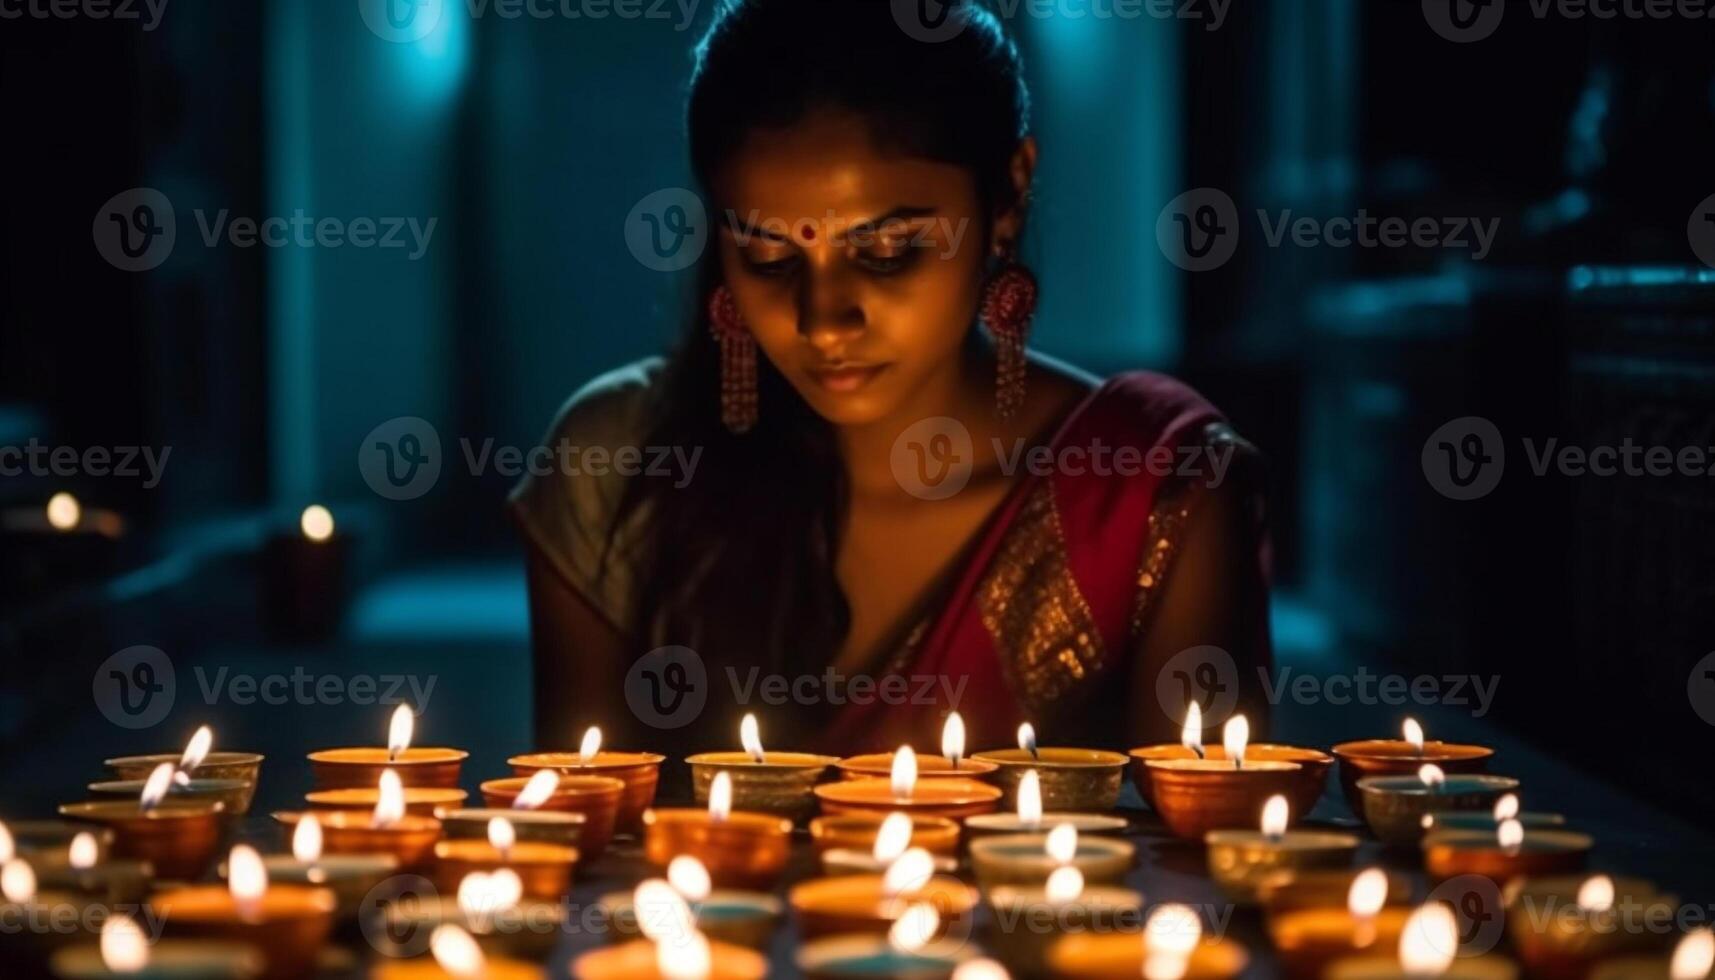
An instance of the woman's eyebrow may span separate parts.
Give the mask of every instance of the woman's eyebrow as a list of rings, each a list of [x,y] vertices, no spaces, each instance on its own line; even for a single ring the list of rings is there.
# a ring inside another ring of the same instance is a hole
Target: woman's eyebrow
[[[741,239],[756,237],[772,242],[786,242],[790,237],[769,228],[779,226],[779,221],[768,219],[755,222],[729,208],[725,214],[724,226],[731,234]],[[851,222],[845,226],[851,230],[866,231],[881,227],[891,222],[904,221],[936,214],[935,207],[918,205],[899,205],[882,214],[871,218]],[[794,227],[802,222],[794,222],[788,227]],[[757,213],[752,210],[751,217]]]

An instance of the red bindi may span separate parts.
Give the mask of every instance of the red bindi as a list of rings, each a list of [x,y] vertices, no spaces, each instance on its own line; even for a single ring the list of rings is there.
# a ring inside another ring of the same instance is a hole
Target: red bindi
[[[805,223],[801,228],[801,237],[807,241],[814,241],[816,238],[816,232],[814,226],[809,223]]]

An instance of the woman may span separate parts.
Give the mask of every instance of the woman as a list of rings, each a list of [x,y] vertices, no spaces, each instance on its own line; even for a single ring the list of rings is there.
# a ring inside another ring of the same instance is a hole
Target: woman
[[[1205,400],[1172,379],[1138,372],[1103,381],[1025,350],[1036,285],[1018,254],[1037,157],[1018,53],[996,18],[972,0],[949,7],[957,31],[937,44],[918,41],[876,0],[738,0],[724,3],[697,49],[687,114],[691,159],[713,222],[692,317],[676,352],[602,377],[572,397],[549,433],[550,445],[675,448],[696,467],[673,478],[565,476],[526,479],[511,502],[528,544],[540,742],[571,746],[584,725],[602,723],[614,744],[735,747],[737,716],[756,710],[771,744],[842,752],[934,741],[948,710],[961,711],[976,749],[1009,744],[1025,719],[1049,741],[1117,745],[1178,739],[1183,682],[1162,672],[1180,650],[1214,645],[1233,657],[1216,687],[1241,686],[1256,725],[1255,668],[1268,663],[1265,550],[1254,455]],[[626,673],[644,652],[669,644],[692,648],[708,682],[696,727],[667,736],[625,696],[667,678]],[[755,682],[775,674],[791,681],[792,704],[765,703]],[[890,688],[857,686],[896,674],[907,680]]]

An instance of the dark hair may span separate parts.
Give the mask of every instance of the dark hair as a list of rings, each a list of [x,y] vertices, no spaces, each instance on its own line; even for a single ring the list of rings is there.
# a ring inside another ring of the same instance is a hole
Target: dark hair
[[[827,422],[814,414],[759,351],[760,420],[746,435],[730,434],[719,421],[719,352],[707,326],[706,301],[720,281],[717,251],[709,247],[700,263],[694,310],[661,382],[649,444],[703,447],[697,478],[681,490],[650,480],[631,480],[614,521],[615,529],[646,506],[636,642],[687,644],[715,663],[817,673],[832,659],[850,627],[849,609],[833,570],[848,490]],[[986,216],[1014,202],[1009,159],[1027,130],[1028,97],[1017,47],[991,12],[973,0],[951,1],[943,41],[916,40],[896,18],[891,0],[723,0],[696,51],[686,114],[691,164],[706,197],[744,137],[759,129],[787,127],[819,109],[847,110],[867,122],[878,145],[904,154],[958,165],[972,172]]]

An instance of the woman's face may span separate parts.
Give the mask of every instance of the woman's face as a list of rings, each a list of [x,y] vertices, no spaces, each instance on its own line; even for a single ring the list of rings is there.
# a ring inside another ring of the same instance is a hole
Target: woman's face
[[[765,354],[816,412],[839,426],[865,425],[920,406],[958,382],[960,346],[976,313],[985,263],[984,223],[972,175],[955,165],[879,153],[863,124],[853,116],[821,112],[790,128],[755,132],[742,145],[715,182],[724,213],[714,216],[724,277],[741,314]]]

